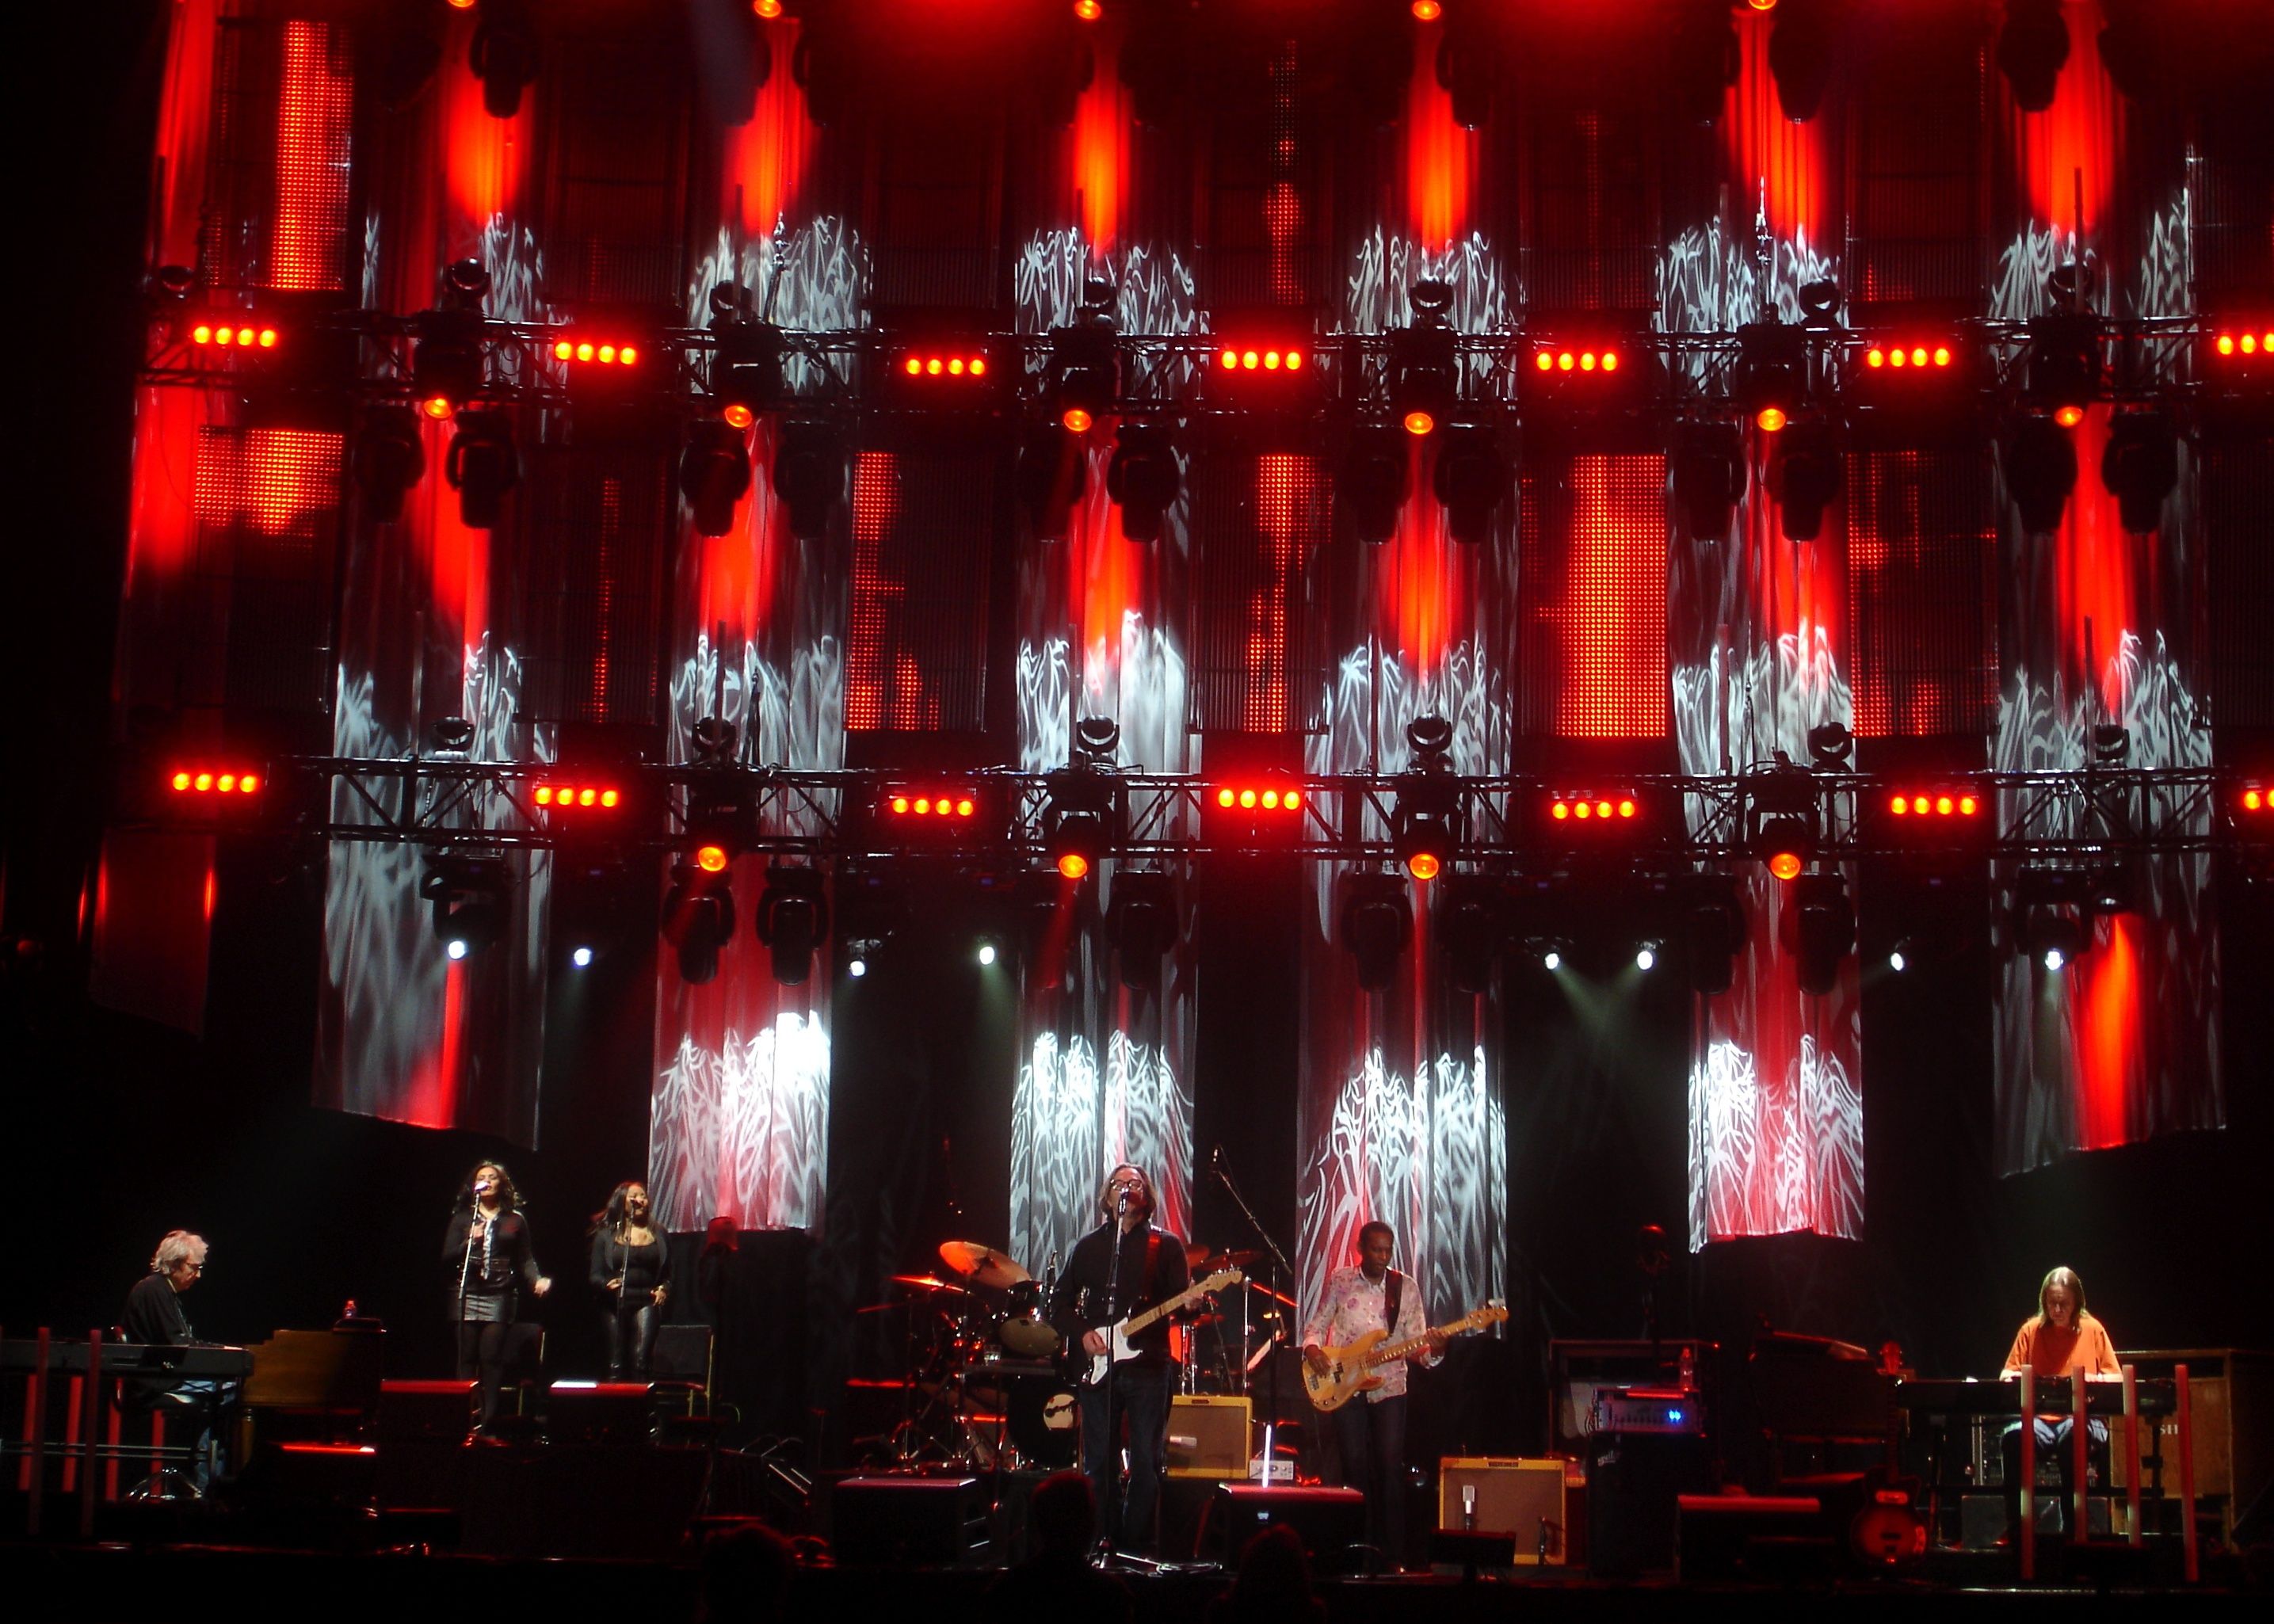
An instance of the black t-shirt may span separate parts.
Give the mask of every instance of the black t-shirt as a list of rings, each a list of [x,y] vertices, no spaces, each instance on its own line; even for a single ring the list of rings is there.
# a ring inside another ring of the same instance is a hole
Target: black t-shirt
[[[1143,1223],[1121,1237],[1119,1265],[1111,1303],[1107,1288],[1114,1255],[1109,1237],[1114,1225],[1101,1225],[1078,1241],[1060,1277],[1051,1322],[1073,1342],[1085,1329],[1111,1323],[1176,1296],[1190,1284],[1189,1268],[1182,1239]],[[1141,1362],[1159,1363],[1168,1360],[1169,1325],[1164,1318],[1130,1339]]]
[[[121,1325],[130,1342],[157,1346],[188,1346],[197,1340],[177,1291],[165,1276],[154,1273],[144,1276],[130,1289]]]

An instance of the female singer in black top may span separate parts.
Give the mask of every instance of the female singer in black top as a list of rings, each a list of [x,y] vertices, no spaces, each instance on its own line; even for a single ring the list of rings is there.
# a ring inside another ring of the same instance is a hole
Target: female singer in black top
[[[607,1353],[607,1380],[617,1382],[629,1374],[643,1380],[650,1374],[654,1345],[670,1286],[670,1264],[667,1243],[650,1227],[650,1195],[645,1184],[631,1180],[615,1186],[603,1212],[594,1217],[589,1276],[594,1289],[605,1294],[604,1320]]]
[[[487,1162],[477,1165],[463,1182],[443,1240],[442,1259],[451,1290],[451,1312],[457,1329],[456,1374],[461,1380],[478,1377],[480,1384],[479,1426],[486,1429],[494,1421],[520,1285],[526,1283],[534,1294],[543,1297],[552,1286],[534,1259],[529,1224],[518,1209],[518,1193],[503,1165]]]

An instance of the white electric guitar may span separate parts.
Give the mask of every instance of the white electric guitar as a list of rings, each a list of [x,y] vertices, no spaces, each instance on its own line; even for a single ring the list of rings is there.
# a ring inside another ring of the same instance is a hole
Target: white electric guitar
[[[1240,1283],[1245,1277],[1238,1268],[1228,1268],[1208,1275],[1175,1297],[1110,1326],[1097,1327],[1108,1341],[1108,1351],[1091,1356],[1089,1370],[1082,1379],[1086,1386],[1104,1381],[1112,1365],[1127,1360],[1140,1351],[1131,1347],[1128,1340],[1164,1318],[1215,1292]]]

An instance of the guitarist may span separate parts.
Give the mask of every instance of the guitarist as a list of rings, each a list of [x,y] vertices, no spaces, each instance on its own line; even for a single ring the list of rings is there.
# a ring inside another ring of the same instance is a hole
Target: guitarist
[[[1386,1329],[1388,1343],[1425,1337],[1427,1346],[1420,1363],[1433,1366],[1441,1361],[1445,1337],[1427,1326],[1424,1306],[1412,1280],[1389,1267],[1395,1250],[1395,1233],[1388,1223],[1373,1220],[1359,1230],[1359,1264],[1334,1270],[1319,1305],[1302,1329],[1303,1356],[1310,1368],[1323,1372],[1331,1366],[1324,1347],[1347,1345],[1369,1330]],[[1404,1562],[1404,1450],[1407,1362],[1397,1359],[1375,1367],[1382,1385],[1361,1394],[1333,1412],[1344,1486],[1360,1487],[1367,1497],[1369,1538],[1393,1569]]]
[[[1129,1339],[1133,1356],[1111,1364],[1108,1378],[1080,1389],[1082,1465],[1096,1491],[1102,1531],[1114,1548],[1139,1550],[1153,1545],[1153,1521],[1164,1465],[1167,1424],[1175,1372],[1169,1346],[1170,1326],[1165,1318]],[[1098,1198],[1103,1222],[1077,1243],[1060,1277],[1052,1321],[1087,1357],[1107,1354],[1112,1325],[1185,1290],[1191,1280],[1184,1241],[1152,1225],[1156,1198],[1144,1173],[1126,1164],[1112,1169]],[[1120,1493],[1115,1443],[1125,1424],[1130,1470],[1126,1498]]]

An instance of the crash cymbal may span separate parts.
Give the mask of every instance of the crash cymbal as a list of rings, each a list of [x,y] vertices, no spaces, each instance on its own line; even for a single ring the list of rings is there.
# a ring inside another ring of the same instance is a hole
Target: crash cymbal
[[[927,1291],[962,1293],[963,1288],[959,1284],[927,1275],[896,1274],[891,1277],[893,1282],[915,1289]]]
[[[1239,1249],[1215,1253],[1195,1267],[1195,1272],[1215,1273],[1229,1267],[1244,1268],[1262,1256],[1258,1249]]]
[[[1005,1289],[1031,1279],[1026,1268],[1004,1253],[982,1244],[950,1240],[939,1245],[939,1255],[947,1266],[978,1286]]]
[[[1213,1253],[1213,1248],[1196,1241],[1186,1244],[1186,1250],[1188,1265],[1195,1274],[1205,1272],[1203,1267]]]

